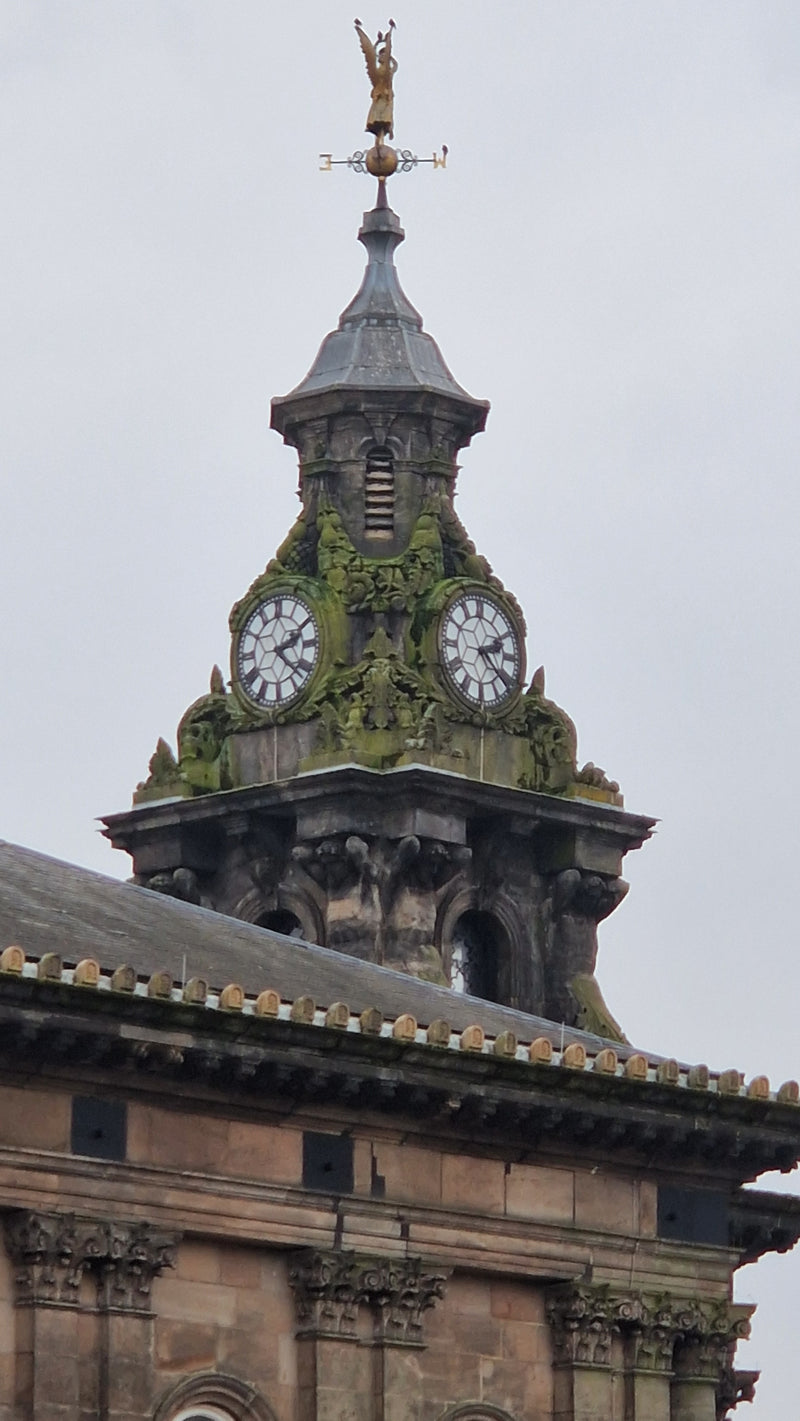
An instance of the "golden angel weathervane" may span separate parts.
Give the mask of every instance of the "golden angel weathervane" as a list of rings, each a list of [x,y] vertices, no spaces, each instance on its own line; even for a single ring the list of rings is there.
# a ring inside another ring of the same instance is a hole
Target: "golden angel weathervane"
[[[382,146],[384,137],[393,138],[393,107],[394,103],[393,78],[398,66],[392,54],[392,34],[396,24],[392,18],[385,36],[379,30],[377,37],[379,48],[375,46],[364,31],[360,20],[356,19],[354,23],[365,59],[368,76],[372,82],[371,105],[364,131],[373,133],[378,147]]]
[[[366,131],[374,135],[375,143],[369,150],[356,152],[346,159],[336,160],[329,154],[320,154],[322,170],[327,171],[335,164],[344,164],[358,172],[368,172],[378,178],[380,186],[397,170],[408,171],[422,162],[430,162],[435,167],[445,167],[448,150],[443,144],[441,155],[434,154],[431,159],[420,159],[409,150],[396,150],[388,145],[385,140],[394,138],[394,99],[393,80],[398,66],[392,52],[393,34],[396,28],[394,20],[390,19],[385,33],[378,31],[376,44],[372,42],[364,30],[360,20],[356,18],[355,26],[371,83],[371,103],[366,124]]]

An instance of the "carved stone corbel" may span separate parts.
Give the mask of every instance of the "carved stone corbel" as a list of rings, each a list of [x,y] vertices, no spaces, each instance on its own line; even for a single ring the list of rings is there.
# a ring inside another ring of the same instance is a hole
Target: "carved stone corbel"
[[[573,1025],[578,1023],[580,1005],[570,985],[577,976],[593,977],[598,952],[597,927],[619,904],[627,893],[629,885],[622,878],[606,876],[576,868],[568,868],[555,875],[550,881],[548,890],[549,928],[549,973],[548,1014],[552,1020],[561,1020]]]

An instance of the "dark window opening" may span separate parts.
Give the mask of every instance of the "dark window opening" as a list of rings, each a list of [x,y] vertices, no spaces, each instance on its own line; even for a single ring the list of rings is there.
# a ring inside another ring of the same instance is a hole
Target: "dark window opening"
[[[124,1102],[91,1097],[72,1097],[71,1149],[74,1154],[110,1160],[123,1161],[126,1155],[126,1106]]]
[[[302,926],[297,916],[287,909],[275,909],[264,914],[256,920],[256,925],[287,936],[298,937],[302,935]]]
[[[497,1001],[500,973],[508,951],[507,935],[500,922],[490,913],[478,910],[468,910],[459,917],[454,927],[451,952],[451,985],[454,990],[492,1001]]]
[[[729,1232],[727,1199],[723,1193],[706,1189],[697,1189],[658,1185],[657,1234],[663,1238],[692,1243],[727,1246]]]
[[[392,455],[386,446],[372,449],[367,457],[365,484],[365,532],[371,537],[389,539],[394,535],[394,472]]]
[[[306,1131],[303,1135],[303,1187],[321,1192],[338,1195],[352,1192],[354,1186],[353,1141],[350,1136],[325,1134]]]

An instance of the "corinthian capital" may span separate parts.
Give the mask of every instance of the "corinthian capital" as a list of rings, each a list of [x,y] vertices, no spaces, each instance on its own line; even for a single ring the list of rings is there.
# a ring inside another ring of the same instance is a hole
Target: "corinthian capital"
[[[294,1292],[299,1335],[357,1338],[360,1310],[366,1312],[371,1320],[371,1335],[374,1340],[410,1346],[423,1345],[423,1315],[443,1296],[447,1275],[442,1272],[424,1272],[420,1258],[390,1259],[364,1256],[335,1250],[305,1250],[294,1255],[290,1263],[289,1280]]]
[[[608,1287],[583,1284],[571,1284],[553,1289],[547,1299],[547,1316],[553,1333],[554,1363],[559,1366],[582,1364],[598,1367],[609,1365],[613,1322],[613,1308]]]
[[[78,1304],[81,1279],[86,1275],[94,1278],[100,1307],[132,1311],[148,1310],[152,1281],[164,1268],[173,1266],[178,1236],[155,1229],[150,1224],[79,1218],[74,1215],[12,1209],[3,1215],[6,1248],[14,1268],[16,1303],[20,1306],[34,1306],[41,1303],[66,1307]]]
[[[722,1301],[704,1302],[631,1290],[619,1291],[609,1285],[581,1283],[558,1285],[549,1292],[546,1311],[553,1331],[554,1360],[557,1366],[583,1364],[601,1368],[609,1363],[613,1335],[623,1338],[628,1369],[635,1371],[673,1372],[684,1378],[698,1378],[719,1383],[731,1371],[736,1342],[749,1334],[752,1307]]]

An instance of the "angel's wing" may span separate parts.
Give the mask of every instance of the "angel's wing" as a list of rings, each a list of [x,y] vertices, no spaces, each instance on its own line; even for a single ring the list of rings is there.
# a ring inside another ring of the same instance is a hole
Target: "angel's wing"
[[[375,46],[364,31],[357,19],[355,26],[359,39],[366,63],[366,67],[368,75],[373,84],[377,81],[378,75],[378,70]]]

